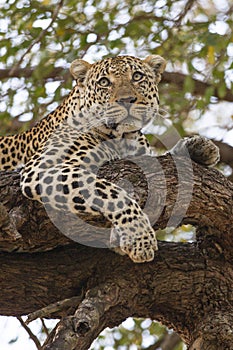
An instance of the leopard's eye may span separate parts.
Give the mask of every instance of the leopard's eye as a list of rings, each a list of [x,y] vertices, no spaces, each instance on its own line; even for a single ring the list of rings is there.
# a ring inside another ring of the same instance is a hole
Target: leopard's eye
[[[105,77],[103,77],[99,79],[98,84],[102,87],[107,87],[111,85],[111,83],[109,79]]]
[[[144,74],[138,71],[134,72],[132,77],[133,81],[135,81],[136,82],[141,80],[144,76]]]

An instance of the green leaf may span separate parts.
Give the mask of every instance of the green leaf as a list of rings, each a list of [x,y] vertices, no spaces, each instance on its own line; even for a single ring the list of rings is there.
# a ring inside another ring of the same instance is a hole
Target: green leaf
[[[210,99],[214,94],[215,88],[212,86],[210,87],[208,87],[205,91],[205,98],[207,103],[211,102],[210,101]]]
[[[220,98],[224,98],[224,97],[226,93],[226,85],[225,84],[221,84],[217,87],[218,95]]]
[[[187,75],[184,82],[184,90],[185,92],[189,92],[192,93],[194,89],[194,87],[195,85],[193,80],[191,76]]]

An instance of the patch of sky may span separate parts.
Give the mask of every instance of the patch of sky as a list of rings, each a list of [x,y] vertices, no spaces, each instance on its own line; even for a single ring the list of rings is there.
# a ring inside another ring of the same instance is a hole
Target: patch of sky
[[[227,48],[227,54],[229,57],[233,57],[233,43],[230,43]]]
[[[193,17],[192,21],[195,23],[195,22],[198,23],[203,23],[203,22],[205,23],[209,21],[209,20],[208,16],[202,13],[200,13]]]
[[[196,57],[192,59],[192,64],[195,69],[200,72],[201,71],[205,70],[206,66],[206,62],[204,58],[200,58]]]
[[[88,5],[89,2],[88,1],[84,9],[83,10],[84,14],[86,15],[88,19],[92,19],[97,10],[96,7],[92,6],[93,5]]]
[[[64,58],[59,58],[59,60],[58,58],[54,64],[55,67],[61,67],[68,68],[70,65],[69,61],[68,63],[67,60]]]
[[[224,35],[227,34],[228,30],[230,29],[228,24],[222,21],[215,21],[215,22],[210,24],[209,27],[209,32],[212,33],[216,33],[220,35]]]
[[[159,337],[153,336],[155,335],[150,335],[150,334],[149,330],[144,330],[142,333],[142,348],[148,348],[153,345],[158,338]]]
[[[9,29],[9,26],[11,22],[10,23],[10,18],[3,18],[1,19],[0,20],[0,33],[7,33]]]
[[[194,133],[198,133],[202,135],[207,137],[225,141],[233,146],[233,104],[229,102],[220,102],[216,104],[210,104],[208,110],[203,114],[198,110],[193,110],[189,113],[189,117],[185,122],[184,126],[187,132]]]
[[[93,46],[89,47],[89,48],[83,58],[83,59],[89,61],[87,62],[96,61],[102,59],[104,55],[107,55],[109,53],[105,46],[103,45],[95,45],[97,46]]]
[[[28,0],[20,0],[22,1],[18,1],[16,5],[17,8],[20,9],[27,7],[31,6],[30,5],[30,1]]]
[[[28,97],[29,95],[27,90],[23,89],[18,91],[17,91],[15,95],[14,96],[14,103],[11,109],[11,114],[13,117],[25,112],[25,105],[28,99]]]
[[[122,37],[123,36],[125,32],[125,28],[121,28],[118,30],[113,30],[109,33],[108,40],[110,41],[115,40]]]
[[[87,40],[86,38],[87,43],[92,43],[96,42],[97,38],[97,35],[94,33],[89,33],[87,36]]]
[[[34,21],[33,26],[35,28],[40,28],[44,29],[49,26],[50,22],[51,22],[51,18],[46,18],[48,19],[38,19]]]
[[[175,1],[172,5],[170,10],[169,15],[170,16],[166,17],[172,20],[176,20],[175,19],[179,18],[179,17],[183,11],[184,8],[187,1],[182,0],[180,1]]]
[[[114,21],[115,26],[116,25],[125,24],[131,19],[131,17],[128,12],[128,9],[122,9],[121,12],[120,16],[117,16]]]
[[[230,3],[233,1],[229,0],[231,1],[227,0],[214,0],[214,3],[218,11],[223,12],[225,12],[229,10],[230,8]],[[204,1],[206,0],[202,0]]]
[[[128,330],[132,331],[134,329],[135,325],[135,323],[133,319],[131,318],[127,318],[123,323],[122,321],[122,326]]]
[[[17,350],[21,349],[26,350],[36,350],[36,347],[33,341],[29,339],[28,333],[21,326],[18,320],[14,317],[8,317],[0,316],[1,341],[1,349],[8,350]],[[45,335],[41,331],[41,320],[37,320],[30,323],[30,328],[34,334],[36,334],[41,340],[45,340]],[[53,328],[59,320],[43,320],[48,328]],[[22,318],[25,320],[25,317]]]

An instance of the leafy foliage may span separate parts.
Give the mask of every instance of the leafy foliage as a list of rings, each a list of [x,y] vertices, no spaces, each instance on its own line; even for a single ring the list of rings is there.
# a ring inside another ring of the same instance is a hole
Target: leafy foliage
[[[130,318],[123,322],[121,326],[113,329],[106,329],[91,346],[91,350],[102,350],[106,349],[106,345],[110,349],[133,350],[142,349],[163,349],[167,350],[162,346],[165,344],[165,340],[168,344],[170,339],[172,339],[174,350],[183,350],[184,346],[182,342],[177,335],[174,339],[170,338],[173,337],[171,332],[168,332],[164,326],[157,322],[154,322],[149,319],[134,319]]]
[[[211,101],[216,86],[219,99],[224,97],[232,82],[233,54],[232,13],[229,1],[198,1],[147,0],[144,4],[137,0],[128,0],[123,2],[106,0],[59,1],[51,0],[10,0],[2,5],[0,17],[1,30],[0,34],[1,74],[3,78],[0,87],[2,97],[0,105],[2,133],[11,131],[11,124],[14,132],[20,125],[18,121],[34,119],[29,125],[56,107],[72,85],[71,78],[67,70],[70,63],[77,57],[94,61],[109,55],[131,54],[143,57],[152,51],[163,56],[168,60],[167,71],[187,74],[183,84],[177,82],[161,84],[162,106],[166,107],[175,120],[179,117],[179,123],[186,119],[190,109],[196,108],[205,109]],[[196,96],[194,78],[211,83],[200,96]],[[9,118],[15,117],[14,121]]]

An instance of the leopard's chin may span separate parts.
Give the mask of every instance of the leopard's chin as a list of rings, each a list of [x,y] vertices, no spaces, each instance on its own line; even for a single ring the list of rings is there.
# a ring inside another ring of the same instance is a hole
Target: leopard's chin
[[[116,129],[118,131],[130,132],[137,131],[141,129],[142,129],[143,125],[142,121],[138,119],[134,118],[130,116],[126,118],[120,123],[119,123]]]

